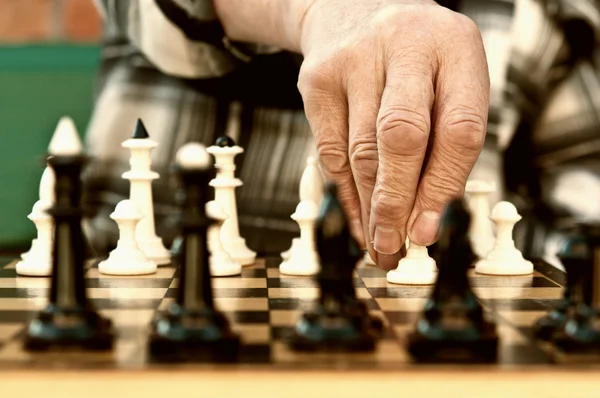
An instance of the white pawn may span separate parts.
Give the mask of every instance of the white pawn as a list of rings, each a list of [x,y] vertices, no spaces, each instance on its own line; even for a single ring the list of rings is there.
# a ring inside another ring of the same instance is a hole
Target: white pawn
[[[40,201],[47,205],[47,208],[51,208],[55,201],[55,194],[54,190],[55,182],[55,176],[53,171],[51,167],[47,166],[44,170],[40,181],[39,192],[39,201]],[[38,238],[34,238],[32,241],[30,250],[27,252],[21,254],[21,258],[24,259],[34,247],[38,242]],[[41,244],[47,247],[52,248],[53,232],[49,236],[50,241]],[[53,227],[53,221],[51,218],[50,223],[52,224],[51,231]],[[32,214],[36,214],[36,211],[32,210]]]
[[[489,195],[496,190],[494,185],[485,181],[475,180],[469,180],[466,185],[465,191],[468,196],[468,202],[472,217],[471,224],[469,230],[469,238],[472,244],[474,253],[481,258],[485,256],[493,246],[494,242],[494,236],[493,227],[489,218],[490,212]]]
[[[284,261],[279,265],[280,274],[291,275],[305,276],[317,274],[320,269],[319,258],[316,247],[314,232],[315,225],[318,215],[318,206],[311,200],[304,200],[299,203],[291,217],[297,222],[300,228],[300,237],[298,241],[292,248],[289,259]]]
[[[396,284],[421,285],[430,285],[435,284],[438,272],[435,260],[429,256],[427,247],[418,245],[413,242],[406,242],[407,251],[406,256],[399,261],[396,269],[392,270],[387,273],[387,281]]]
[[[35,224],[37,231],[37,237],[33,242],[30,250],[16,266],[16,271],[18,275],[31,276],[50,276],[52,271],[52,263],[53,229],[54,225],[52,217],[46,211],[52,206],[52,202],[40,200],[35,203],[31,212],[27,217]]]
[[[493,249],[482,259],[477,262],[475,266],[475,271],[480,274],[503,275],[525,275],[533,273],[533,264],[524,258],[521,252],[515,247],[515,243],[512,235],[515,224],[522,218],[518,213],[516,207],[510,202],[503,201],[498,203],[494,207],[490,218],[494,223],[496,227],[496,240]]]
[[[211,274],[213,277],[226,276],[232,276],[241,274],[242,270],[241,264],[235,262],[224,248],[220,239],[221,228],[227,217],[223,210],[222,206],[217,202],[213,200],[206,203],[206,212],[209,217],[215,220],[215,223],[208,228],[208,249],[210,254],[209,261]]]
[[[311,156],[307,158],[306,165],[300,180],[299,191],[300,201],[307,200],[312,200],[319,207],[323,197],[323,179],[320,171],[318,167],[316,158]],[[292,243],[290,249],[281,253],[282,260],[289,260],[290,256],[294,249],[294,246],[298,246],[300,242],[300,238],[297,237],[292,239]]]
[[[119,239],[117,243],[117,247],[110,253],[108,258],[98,264],[99,273],[111,275],[142,275],[156,273],[158,264],[148,259],[137,243],[135,234],[136,228],[143,216],[135,202],[127,199],[118,203],[114,211],[109,217],[117,223],[119,230]]]

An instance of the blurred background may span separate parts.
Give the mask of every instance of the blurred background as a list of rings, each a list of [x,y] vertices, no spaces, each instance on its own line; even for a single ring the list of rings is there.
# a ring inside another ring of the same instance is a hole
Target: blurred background
[[[19,246],[35,235],[35,228],[27,218],[33,204],[37,199],[39,181],[43,168],[41,156],[45,151],[58,120],[62,115],[70,115],[83,135],[92,110],[95,73],[99,65],[99,42],[101,34],[101,21],[96,8],[91,0],[0,0],[0,118],[2,122],[0,148],[0,247],[7,248]]]
[[[151,135],[165,138],[163,162],[155,167],[166,172],[173,147],[171,133],[179,137],[175,141],[213,137],[213,131],[224,131],[216,116],[204,117],[216,107],[213,93],[240,89],[244,109],[235,118],[243,146],[248,150],[239,160],[239,174],[246,184],[239,193],[241,226],[245,231],[270,229],[272,236],[297,233],[297,227],[289,218],[297,203],[298,184],[307,154],[311,151],[311,136],[298,106],[298,95],[285,95],[273,89],[288,85],[295,88],[298,58],[269,53],[240,68],[222,85],[205,85],[162,74],[130,41],[132,33],[124,27],[140,23],[138,13],[129,12],[129,5],[147,6],[153,1],[103,0],[98,4],[112,4],[113,16],[108,40],[93,0],[0,0],[0,250],[26,248],[36,232],[27,215],[37,198],[43,155],[60,116],[72,116],[82,136],[96,127],[96,151],[105,157],[105,176],[98,178],[99,220],[97,237],[107,238],[106,247],[117,239],[116,226],[106,217],[119,199],[127,195],[127,185],[119,178],[127,163],[126,156],[116,160],[115,150],[140,113],[156,121],[149,124]],[[493,181],[500,188],[491,205],[501,197],[514,203],[523,217],[516,233],[518,244],[526,255],[538,257],[555,250],[563,220],[577,218],[600,220],[600,81],[599,64],[600,0],[439,0],[444,5],[467,15],[477,23],[484,39],[491,78],[491,94],[488,134],[484,151],[472,176]],[[155,183],[157,207],[166,219],[171,208],[169,184],[162,179]],[[272,252],[287,248],[290,237],[286,236],[278,247],[268,246],[277,239],[263,237],[250,245]],[[104,109],[93,114],[94,99],[101,90],[109,117]],[[176,101],[175,116],[169,114],[165,99]],[[228,68],[232,56],[215,53]],[[158,232],[170,233],[167,223],[157,223]],[[102,66],[104,85],[99,87],[97,78]],[[286,149],[275,158],[272,153],[282,148]],[[156,33],[154,25],[146,34]],[[264,81],[272,83],[267,91]],[[269,169],[278,173],[258,172]],[[281,82],[272,82],[281,75]]]

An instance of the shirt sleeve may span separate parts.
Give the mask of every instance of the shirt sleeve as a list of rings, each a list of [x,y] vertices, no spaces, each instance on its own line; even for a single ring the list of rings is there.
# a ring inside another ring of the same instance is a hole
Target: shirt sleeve
[[[173,76],[196,79],[218,77],[226,74],[248,61],[250,56],[257,53],[276,52],[277,49],[256,45],[243,45],[243,50],[227,41],[219,31],[220,23],[210,1],[188,0],[94,0],[105,20],[105,30],[119,32],[162,72]]]

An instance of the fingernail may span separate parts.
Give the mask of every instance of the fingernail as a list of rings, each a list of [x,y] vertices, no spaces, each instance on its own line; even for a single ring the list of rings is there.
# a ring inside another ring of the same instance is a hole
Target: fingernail
[[[429,245],[434,243],[436,239],[440,221],[440,214],[430,211],[424,211],[419,214],[413,224],[410,234],[411,240],[420,245]]]
[[[392,228],[386,227],[377,226],[375,229],[373,247],[378,253],[391,255],[397,253],[400,249],[402,245],[400,233],[396,230]]]

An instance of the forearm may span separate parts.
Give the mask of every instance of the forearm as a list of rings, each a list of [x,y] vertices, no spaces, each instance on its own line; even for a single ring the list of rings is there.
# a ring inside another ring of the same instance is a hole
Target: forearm
[[[296,52],[300,52],[300,33],[303,17],[313,0],[214,0],[216,11],[223,25],[227,35],[231,40],[269,45]]]

